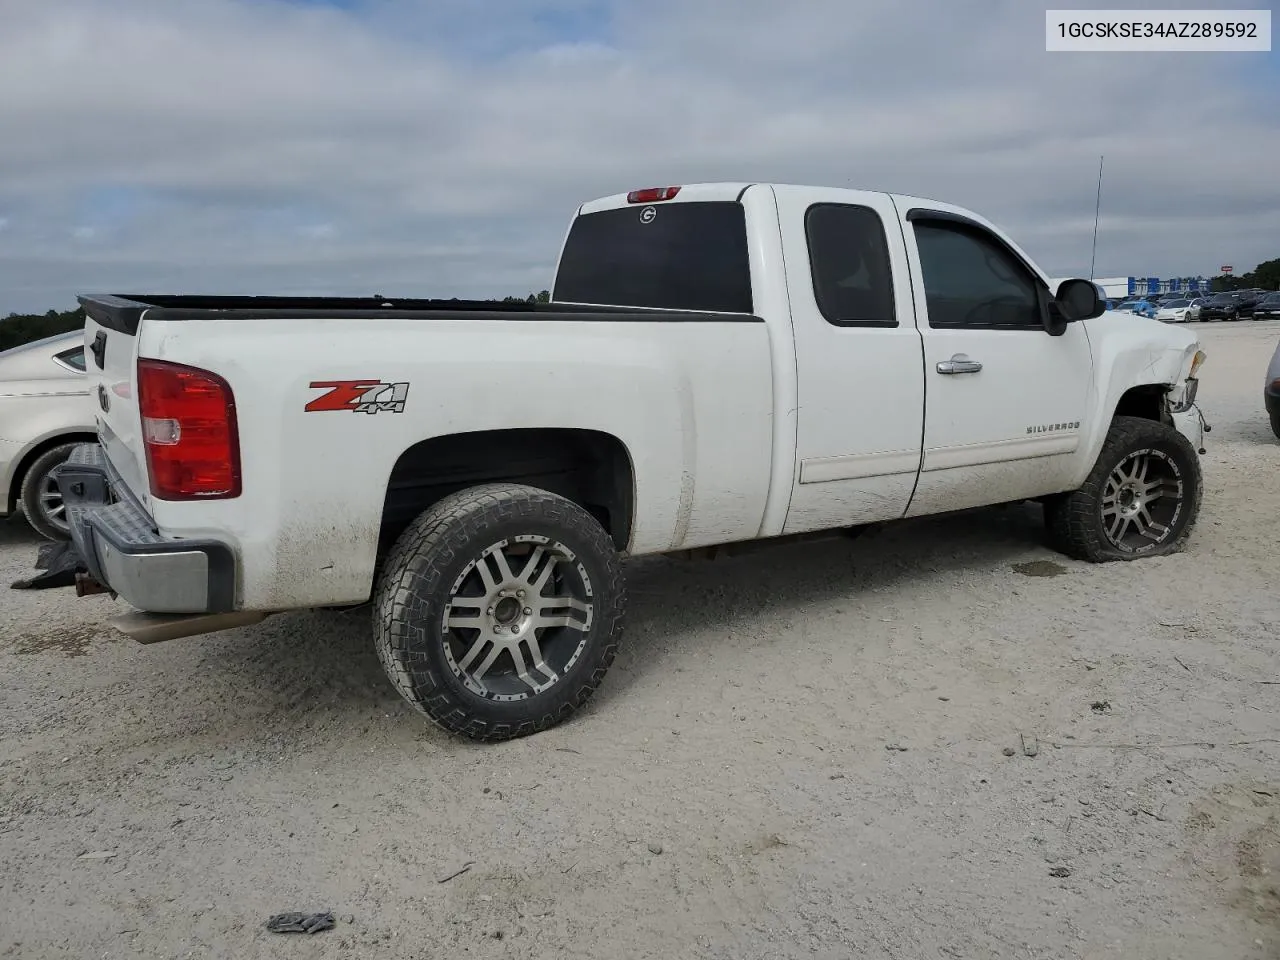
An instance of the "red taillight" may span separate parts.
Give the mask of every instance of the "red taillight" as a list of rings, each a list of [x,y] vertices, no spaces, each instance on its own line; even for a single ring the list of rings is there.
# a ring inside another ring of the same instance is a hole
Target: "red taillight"
[[[649,188],[629,192],[627,196],[628,203],[652,203],[672,199],[677,195],[681,188],[680,186],[667,186],[669,187]]]
[[[233,392],[225,380],[211,372],[169,362],[141,359],[137,367],[138,394],[152,495],[163,500],[188,500],[238,497],[241,491],[237,420]]]

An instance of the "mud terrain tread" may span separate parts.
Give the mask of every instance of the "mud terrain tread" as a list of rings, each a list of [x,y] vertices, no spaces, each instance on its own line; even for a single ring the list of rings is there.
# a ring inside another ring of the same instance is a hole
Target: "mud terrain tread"
[[[603,680],[618,651],[626,599],[624,578],[614,544],[594,517],[566,498],[532,487],[508,482],[478,486],[450,495],[420,515],[397,540],[385,561],[373,608],[375,644],[381,662],[398,693],[443,730],[480,741],[500,741],[528,735],[559,724],[585,705]],[[593,576],[594,593],[601,600],[591,629],[594,636],[582,654],[582,667],[590,667],[577,678],[575,688],[551,689],[545,713],[515,722],[501,719],[502,706],[484,702],[459,689],[453,676],[447,677],[417,645],[433,642],[427,629],[428,607],[437,605],[447,589],[443,572],[497,525],[513,520],[526,520],[553,525],[586,545],[590,553],[582,555],[604,571],[603,581]]]
[[[1113,421],[1098,457],[1088,477],[1078,490],[1057,497],[1045,504],[1045,520],[1051,547],[1075,559],[1095,563],[1142,559],[1179,552],[1183,549],[1196,523],[1203,495],[1202,475],[1197,453],[1188,440],[1174,428],[1158,421],[1128,416],[1116,416]],[[1191,494],[1184,506],[1186,519],[1174,540],[1158,551],[1139,555],[1124,554],[1106,542],[1097,518],[1104,485],[1115,465],[1128,451],[1155,443],[1171,444],[1183,454],[1189,468],[1187,482],[1192,488]]]

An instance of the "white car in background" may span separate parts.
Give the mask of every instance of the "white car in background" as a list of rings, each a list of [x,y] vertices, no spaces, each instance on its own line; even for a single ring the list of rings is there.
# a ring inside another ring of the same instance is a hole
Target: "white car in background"
[[[1186,322],[1194,318],[1191,313],[1194,304],[1198,315],[1199,300],[1178,299],[1159,302],[1155,314],[1155,319],[1166,322]]]
[[[70,536],[62,496],[50,472],[64,462],[77,443],[96,442],[95,412],[85,374],[84,337],[82,329],[21,345],[0,353],[0,518],[12,514],[20,507],[33,529],[50,540],[68,540]]]

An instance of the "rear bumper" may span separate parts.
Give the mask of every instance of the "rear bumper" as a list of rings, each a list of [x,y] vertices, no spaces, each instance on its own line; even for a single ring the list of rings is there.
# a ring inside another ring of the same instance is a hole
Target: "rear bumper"
[[[90,574],[141,611],[155,613],[222,613],[234,610],[236,579],[235,554],[227,544],[211,540],[172,540],[160,536],[152,519],[119,481],[101,447],[95,443],[78,446],[55,474],[65,502],[73,542]]]

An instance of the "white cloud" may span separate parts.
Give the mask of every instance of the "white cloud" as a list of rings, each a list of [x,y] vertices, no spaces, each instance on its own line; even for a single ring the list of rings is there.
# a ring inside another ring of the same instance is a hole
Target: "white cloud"
[[[1056,276],[1088,269],[1097,155],[1107,154],[1098,268],[1103,275],[1205,272],[1275,257],[1280,191],[1272,169],[1280,148],[1278,71],[1258,72],[1272,55],[1046,54],[1042,8],[1011,0],[801,0],[789,5],[766,0],[614,0],[607,29],[556,38],[535,23],[537,9],[593,20],[589,0],[485,3],[486,28],[471,3],[380,0],[364,20],[330,8],[265,0],[68,0],[39,4],[0,0],[6,29],[0,35],[0,202],[10,222],[0,241],[0,312],[64,305],[82,290],[314,291],[501,295],[546,287],[567,219],[581,200],[638,186],[709,179],[762,179],[863,186],[939,197],[972,207],[1006,226]],[[94,190],[130,187],[137,209],[95,208]],[[77,226],[111,234],[111,245],[66,243]]]
[[[300,228],[299,233],[305,238],[317,240],[331,240],[338,236],[338,231],[334,224],[328,223],[310,225]]]

